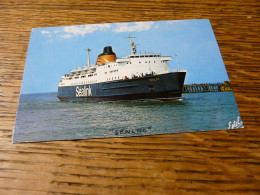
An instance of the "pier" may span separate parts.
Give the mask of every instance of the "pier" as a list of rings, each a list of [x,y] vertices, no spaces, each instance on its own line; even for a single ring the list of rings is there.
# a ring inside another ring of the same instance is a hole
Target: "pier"
[[[192,84],[188,84],[183,86],[182,92],[185,93],[195,93],[212,92],[217,92],[232,91],[231,85],[230,82],[226,81],[222,82],[224,83],[210,83]]]

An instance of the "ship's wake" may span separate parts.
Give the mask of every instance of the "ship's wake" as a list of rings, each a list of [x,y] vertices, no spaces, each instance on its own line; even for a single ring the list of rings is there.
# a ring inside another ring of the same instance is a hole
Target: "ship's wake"
[[[104,104],[108,104],[113,103],[111,104],[115,103],[113,104],[120,103],[155,103],[159,102],[157,103],[168,102],[182,102],[184,99],[181,97],[177,97],[179,98],[165,98],[149,99],[144,99],[128,100],[121,100],[109,101],[105,101],[99,102],[97,103]]]

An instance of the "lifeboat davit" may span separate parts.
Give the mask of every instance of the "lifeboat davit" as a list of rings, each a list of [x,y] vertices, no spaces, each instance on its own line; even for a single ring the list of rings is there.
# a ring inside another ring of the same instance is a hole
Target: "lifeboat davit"
[[[111,46],[108,46],[104,47],[103,53],[99,54],[97,58],[96,65],[99,65],[104,64],[108,62],[115,62],[116,60],[116,55],[113,51]]]

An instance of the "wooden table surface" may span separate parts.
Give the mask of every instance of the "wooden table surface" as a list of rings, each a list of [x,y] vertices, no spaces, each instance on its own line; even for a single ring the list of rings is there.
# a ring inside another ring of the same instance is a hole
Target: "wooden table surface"
[[[217,193],[236,194],[260,194],[260,132],[259,128],[260,96],[259,66],[260,52],[260,4],[258,0],[245,1],[213,0],[200,1],[190,0],[179,0],[169,1],[147,0],[143,1],[133,0],[129,1],[103,0],[94,1],[72,0],[21,0],[17,1],[1,0],[0,5],[0,140],[0,194],[128,194],[190,194],[202,193],[213,194]],[[19,98],[20,89],[31,28],[53,26],[72,25],[96,23],[186,19],[203,19],[210,19],[222,54],[244,124],[245,129],[163,135],[127,138],[94,139],[75,141],[60,141],[36,143],[12,144],[11,140]]]

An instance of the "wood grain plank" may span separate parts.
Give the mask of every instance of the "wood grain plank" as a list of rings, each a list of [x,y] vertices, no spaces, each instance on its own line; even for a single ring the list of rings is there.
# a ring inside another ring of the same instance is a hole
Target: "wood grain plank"
[[[256,194],[260,193],[260,138],[259,127],[260,95],[259,91],[260,33],[260,6],[259,1],[253,0],[224,1],[214,0],[199,1],[189,0],[179,1],[167,0],[125,1],[107,0],[103,1],[59,0],[36,1],[30,0],[21,1],[1,0],[0,5],[0,33],[1,37],[0,50],[0,194],[7,194],[145,194],[182,194],[191,193]],[[88,140],[44,142],[40,143],[11,144],[12,135],[19,98],[20,89],[31,28],[51,26],[61,26],[83,24],[159,20],[186,19],[200,19],[202,18],[210,19],[214,31],[224,60],[245,127],[239,130],[186,133],[178,134],[125,138],[94,139]]]

